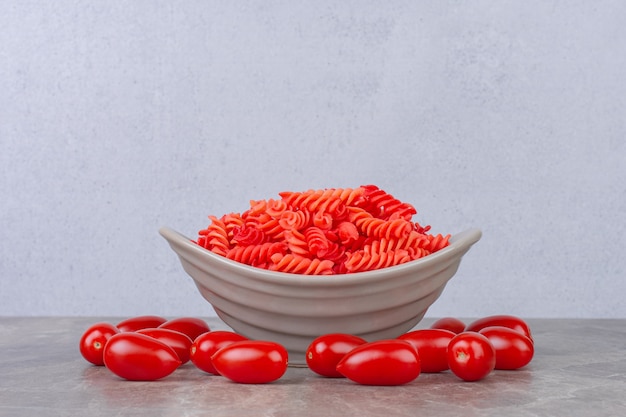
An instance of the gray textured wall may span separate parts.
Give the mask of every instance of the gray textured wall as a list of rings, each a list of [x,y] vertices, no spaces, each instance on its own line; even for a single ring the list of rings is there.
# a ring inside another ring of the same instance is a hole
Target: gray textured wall
[[[462,267],[428,315],[473,316],[505,312],[531,317],[625,317],[626,153],[626,2],[617,1],[264,1],[5,1],[0,2],[0,229],[0,315],[213,315],[157,231],[164,224],[191,236],[208,223],[207,215],[246,210],[248,200],[275,197],[279,191],[375,184],[417,207],[419,221],[444,234],[479,226],[484,238],[465,256]]]

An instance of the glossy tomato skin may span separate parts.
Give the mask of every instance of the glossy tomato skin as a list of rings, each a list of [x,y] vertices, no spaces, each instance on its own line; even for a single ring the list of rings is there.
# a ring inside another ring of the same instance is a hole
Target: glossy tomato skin
[[[322,376],[334,378],[344,377],[336,368],[340,360],[349,352],[356,347],[366,343],[367,341],[360,337],[353,335],[341,333],[333,333],[320,336],[313,340],[308,347],[305,354],[306,362],[309,368],[314,372]]]
[[[455,337],[455,333],[451,331],[442,329],[421,329],[408,332],[398,337],[398,339],[406,341],[410,343],[417,349],[420,360],[421,372],[426,373],[435,373],[444,371],[449,369],[447,354],[447,348],[451,339]]]
[[[81,354],[86,360],[95,365],[100,366],[104,366],[103,355],[105,345],[109,338],[120,332],[117,327],[109,323],[103,322],[98,322],[89,327],[82,335],[79,344],[79,349]]]
[[[521,333],[533,341],[530,326],[522,319],[516,316],[508,315],[492,315],[475,320],[466,327],[466,331],[471,331],[478,332],[482,329],[488,327],[498,326],[510,328]]]
[[[252,384],[260,384],[273,382],[283,376],[286,371],[288,364],[288,353],[284,346],[270,341],[245,340],[232,343],[218,350],[211,358],[213,365],[219,374],[237,383]]]
[[[445,317],[437,320],[429,327],[432,329],[442,329],[450,331],[456,334],[460,333],[464,331],[466,326],[464,322],[459,319],[452,317]]]
[[[201,370],[212,374],[219,375],[213,364],[211,359],[212,355],[222,348],[230,344],[235,342],[247,340],[245,336],[229,331],[216,330],[203,333],[194,340],[190,349],[190,358],[192,363]]]
[[[135,331],[146,328],[153,328],[157,327],[163,323],[167,321],[167,319],[159,316],[153,315],[142,315],[128,318],[120,322],[115,326],[122,332]]]
[[[394,339],[370,342],[358,346],[344,356],[338,364],[337,369],[342,375],[359,384],[366,385],[375,385],[386,386],[407,384],[417,378],[420,373],[420,359],[417,351],[408,341]]]
[[[447,349],[448,361],[450,369],[456,376],[466,381],[477,381],[484,378],[495,369],[496,354],[495,349],[487,337],[476,332],[462,332],[454,337],[450,342]]]
[[[178,331],[185,334],[193,341],[196,337],[211,330],[208,325],[203,319],[192,317],[181,317],[173,319],[169,320],[157,327],[165,328],[173,330]]]
[[[103,358],[105,366],[112,372],[122,378],[129,380],[140,380],[145,381],[156,380],[168,376],[182,363],[175,351],[168,345],[152,337],[134,332],[122,332],[111,337],[105,346]]]
[[[534,355],[534,343],[527,337],[515,330],[505,327],[491,326],[482,329],[478,332],[488,338],[494,347],[496,355],[495,369],[504,370],[512,370],[521,368],[527,365],[532,359]]]
[[[163,328],[149,328],[147,329],[141,329],[136,332],[138,333],[147,335],[163,342],[172,348],[178,356],[182,365],[188,362],[190,358],[190,349],[193,342],[186,334],[174,330]]]

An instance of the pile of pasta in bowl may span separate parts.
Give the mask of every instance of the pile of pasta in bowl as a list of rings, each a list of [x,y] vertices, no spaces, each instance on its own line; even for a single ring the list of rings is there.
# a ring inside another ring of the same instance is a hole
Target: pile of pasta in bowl
[[[300,192],[281,192],[278,199],[251,200],[249,209],[242,213],[231,213],[218,217],[211,215],[208,227],[198,232],[197,244],[226,258],[257,267],[274,271],[313,275],[343,274],[368,271],[401,264],[421,258],[448,246],[450,235],[429,234],[430,226],[422,226],[412,218],[417,212],[412,204],[400,201],[374,184],[353,188],[338,188],[311,190]]]

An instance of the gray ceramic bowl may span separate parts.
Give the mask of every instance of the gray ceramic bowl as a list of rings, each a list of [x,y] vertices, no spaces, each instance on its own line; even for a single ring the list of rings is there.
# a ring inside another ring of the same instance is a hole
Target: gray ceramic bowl
[[[433,254],[405,264],[373,271],[341,275],[315,276],[275,272],[250,266],[227,259],[201,247],[185,236],[164,226],[160,232],[178,256],[184,269],[193,279],[202,296],[212,305],[217,315],[235,331],[251,339],[271,340],[283,344],[289,352],[289,363],[293,366],[306,366],[304,354],[311,341],[322,334],[341,332],[357,335],[367,340],[394,338],[414,327],[424,316],[428,308],[438,299],[448,281],[456,272],[463,256],[481,237],[481,230],[471,229],[452,236],[449,246]]]

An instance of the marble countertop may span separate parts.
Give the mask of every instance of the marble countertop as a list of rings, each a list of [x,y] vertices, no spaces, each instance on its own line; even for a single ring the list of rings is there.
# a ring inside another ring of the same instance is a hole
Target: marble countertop
[[[119,379],[103,367],[92,366],[83,359],[78,350],[78,342],[83,331],[97,321],[118,322],[120,318],[84,317],[0,317],[0,416],[177,416],[256,416],[413,416],[417,415],[456,416],[626,416],[626,320],[607,320],[543,319],[529,320],[535,340],[535,358],[526,368],[515,371],[496,371],[482,381],[471,383],[461,381],[448,371],[440,374],[422,374],[410,384],[392,387],[361,386],[344,379],[325,379],[304,368],[290,368],[282,378],[272,384],[248,385],[232,383],[224,378],[203,373],[188,363],[163,380],[148,382],[132,382]],[[228,329],[218,318],[206,318],[213,329]],[[426,319],[415,328],[426,328],[432,320]]]

